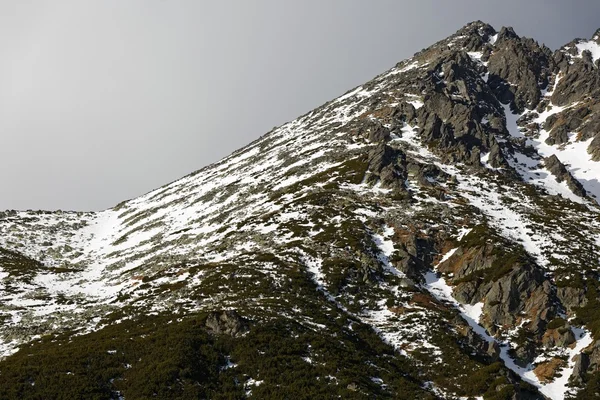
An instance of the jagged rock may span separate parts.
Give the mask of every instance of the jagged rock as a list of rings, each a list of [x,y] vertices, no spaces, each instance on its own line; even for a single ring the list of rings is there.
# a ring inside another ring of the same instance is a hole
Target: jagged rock
[[[390,129],[379,123],[370,121],[359,129],[359,133],[365,136],[369,142],[375,143],[386,142],[390,140]]]
[[[402,128],[404,123],[411,125],[416,125],[416,111],[415,107],[411,104],[406,102],[402,102],[397,105],[392,113],[392,117],[395,125],[398,129]]]
[[[600,91],[600,76],[596,73],[597,67],[592,63],[590,58],[585,56],[581,58],[567,58],[560,50],[555,57],[555,61],[557,61],[563,74],[563,78],[558,83],[552,94],[552,103],[560,106],[564,106],[586,98],[597,98]],[[570,45],[574,48],[574,44]]]
[[[489,165],[494,168],[499,168],[506,167],[507,164],[502,152],[498,143],[493,143],[490,149],[488,160]]]
[[[569,325],[568,324],[563,327],[555,329],[550,329],[545,332],[542,338],[542,345],[547,348],[558,347],[566,347],[574,343],[575,343],[576,339]]]
[[[428,146],[446,162],[451,163],[461,162],[473,166],[480,166],[480,154],[491,152],[493,156],[491,160],[492,166],[499,168],[508,166],[496,141],[495,134],[501,132],[503,128],[502,124],[495,124],[498,120],[492,115],[486,126],[482,125],[482,110],[478,109],[480,104],[496,104],[497,101],[490,89],[483,85],[478,70],[479,66],[465,52],[455,52],[441,59],[432,76],[443,75],[443,82],[433,82],[433,91],[425,95],[424,100],[425,104],[419,111],[417,116],[419,128],[418,134]]]
[[[600,161],[600,135],[597,135],[592,141],[589,146],[587,151],[591,156],[592,160],[596,161]]]
[[[562,304],[566,309],[569,314],[573,313],[577,308],[584,307],[588,301],[585,295],[585,290],[581,288],[569,287],[558,287],[556,291],[557,296]]]
[[[540,381],[545,383],[550,382],[555,378],[556,374],[565,363],[565,361],[558,358],[554,358],[549,361],[539,364],[534,370],[535,374]]]
[[[583,124],[574,129],[580,128],[578,135],[578,140],[585,141],[597,137],[600,131],[600,101],[594,105],[592,110],[590,110],[590,115],[586,115],[581,117],[580,123]],[[583,109],[588,110],[588,108],[586,107]]]
[[[488,69],[490,73],[488,83],[500,101],[505,104],[510,102],[518,112],[522,112],[525,108],[534,109],[541,99],[540,87],[546,87],[554,65],[551,52],[546,46],[539,46],[534,40],[519,37],[512,28],[502,28],[498,36],[494,51],[489,58]]]
[[[477,353],[485,355],[489,357],[491,362],[497,361],[500,357],[500,347],[496,341],[489,342],[483,339],[476,333],[475,333],[471,327],[466,327],[466,335],[467,343],[477,351]]]
[[[547,322],[553,318],[556,312],[552,294],[552,286],[539,268],[526,264],[514,269],[508,274],[494,282],[490,290],[486,295],[483,310],[485,317],[486,328],[495,331],[497,326],[510,325],[516,323],[516,316],[523,312],[532,320],[527,325],[528,329],[536,335],[540,335]]]
[[[573,109],[568,109],[558,114],[551,115],[544,123],[544,129],[549,131],[549,136],[545,143],[552,145],[556,145],[568,143],[570,139],[569,134],[577,130],[583,123],[585,119],[589,114],[591,110],[586,106]]]
[[[472,304],[484,300],[482,324],[492,334],[498,332],[499,327],[512,326],[516,323],[520,315],[527,315],[532,321],[526,326],[533,334],[539,337],[543,334],[546,324],[556,314],[554,293],[550,282],[539,267],[529,260],[517,257],[508,261],[499,258],[497,244],[490,243],[468,249],[458,248],[452,257],[437,267],[440,271],[454,274],[454,280],[459,281],[454,287],[453,295],[458,301],[468,304]],[[507,271],[502,275],[495,276],[493,280],[489,279],[482,280],[475,277],[486,274],[494,275],[497,268],[503,268]]]
[[[248,321],[233,310],[227,310],[220,312],[211,312],[208,316],[205,323],[206,326],[209,331],[215,334],[225,334],[233,337],[237,337],[248,331],[249,327]]]
[[[475,247],[476,248],[466,248],[460,247],[454,252],[453,256],[438,266],[439,271],[454,274],[454,279],[461,280],[466,277],[479,271],[490,269],[493,264],[495,259],[494,254],[496,249],[494,245],[490,243]],[[457,259],[461,260],[458,263],[452,262]]]
[[[407,164],[407,177],[414,179],[422,186],[433,187],[436,181],[443,181],[447,180],[451,176],[441,170],[437,166],[430,164],[423,164],[412,162]]]
[[[581,353],[576,355],[573,359],[574,365],[572,374],[570,378],[571,382],[576,383],[574,384],[579,384],[583,383],[583,379],[590,365],[590,360],[588,355],[584,353]]]
[[[418,237],[414,232],[408,231],[402,231],[398,237],[399,241],[396,256],[400,258],[395,264],[396,269],[403,273],[413,282],[422,282],[424,274],[430,266],[432,260],[431,255],[433,252],[433,244],[431,240],[424,240]]]
[[[415,261],[414,257],[408,255],[397,262],[395,266],[399,271],[403,273],[407,276],[413,281],[419,282],[423,280],[422,276],[422,272],[418,265]]]
[[[591,372],[600,371],[600,341],[596,341],[581,353],[587,355],[587,359],[588,365],[586,372]],[[582,360],[582,362],[584,361],[586,360]]]
[[[567,143],[569,140],[569,135],[570,130],[568,128],[565,124],[559,124],[552,129],[548,137],[545,142],[550,145],[554,145]]]
[[[510,354],[516,364],[524,368],[528,366],[534,359],[537,353],[536,348],[536,343],[529,341],[526,342],[521,344],[516,347],[516,348],[511,350]]]
[[[400,287],[408,289],[414,289],[418,286],[417,285],[412,279],[408,278],[401,278],[399,284]]]
[[[496,32],[494,28],[488,24],[481,21],[475,21],[467,25],[457,32],[457,35],[464,36],[466,41],[461,46],[467,51],[476,51],[489,41],[492,36],[496,34]]]
[[[557,181],[561,182],[565,181],[570,190],[576,195],[584,198],[587,194],[582,184],[576,179],[575,179],[558,158],[556,155],[552,155],[544,160],[545,167],[555,176]]]
[[[380,180],[382,187],[396,190],[402,192],[406,191],[405,181],[407,177],[406,166],[406,156],[401,150],[393,148],[385,144],[381,143],[369,152],[368,157],[369,164],[368,168],[371,174],[367,179],[368,182],[374,184]]]

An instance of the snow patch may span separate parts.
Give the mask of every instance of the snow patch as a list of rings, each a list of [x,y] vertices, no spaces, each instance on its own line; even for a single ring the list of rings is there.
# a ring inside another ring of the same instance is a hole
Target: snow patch
[[[599,59],[600,59],[600,44],[599,44],[594,41],[584,41],[576,44],[576,46],[579,52],[578,56],[581,57],[584,50],[585,51],[590,51],[591,55],[592,55],[592,59],[594,62]]]
[[[392,227],[386,226],[384,229],[383,235],[377,234],[372,235],[375,244],[380,252],[378,256],[379,261],[383,264],[385,270],[396,276],[404,278],[405,274],[395,268],[390,262],[390,258],[395,250],[394,244],[392,238],[395,232]]]

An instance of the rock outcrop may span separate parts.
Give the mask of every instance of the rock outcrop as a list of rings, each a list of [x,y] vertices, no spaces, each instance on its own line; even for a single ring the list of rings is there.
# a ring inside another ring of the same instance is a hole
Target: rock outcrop
[[[249,324],[248,320],[242,317],[234,310],[226,310],[221,312],[213,312],[208,315],[205,324],[208,330],[213,333],[219,335],[228,335],[234,337],[238,337],[249,331]]]
[[[584,198],[587,194],[582,184],[576,179],[575,179],[558,158],[556,155],[552,155],[544,160],[545,167],[554,175],[556,179],[559,183],[564,181],[567,185],[570,190],[576,195]]]
[[[405,182],[407,177],[406,166],[406,156],[401,150],[393,148],[381,142],[368,153],[368,169],[370,173],[367,177],[367,182],[374,184],[380,182],[383,188],[392,189],[399,192],[406,192]]]

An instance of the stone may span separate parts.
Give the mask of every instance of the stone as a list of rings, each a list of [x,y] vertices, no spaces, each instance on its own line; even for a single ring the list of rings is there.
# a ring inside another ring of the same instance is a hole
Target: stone
[[[405,182],[407,177],[406,164],[406,156],[401,150],[393,148],[381,142],[368,153],[368,170],[370,174],[367,178],[367,182],[371,184],[381,182],[382,187],[392,189],[401,192],[406,192]]]
[[[577,341],[569,325],[568,324],[565,326],[560,328],[554,329],[550,329],[545,332],[542,338],[542,345],[547,348],[558,347],[567,347],[571,345]]]
[[[576,195],[581,197],[585,197],[587,195],[586,191],[581,183],[576,179],[572,175],[561,162],[556,155],[552,155],[552,156],[545,158],[544,161],[545,166],[555,177],[558,182],[562,182],[565,181],[570,190]]]
[[[249,321],[242,317],[234,310],[226,310],[219,312],[211,312],[207,318],[205,324],[210,333],[219,335],[223,334],[235,337],[241,336],[249,330]]]
[[[558,298],[566,309],[569,314],[572,314],[577,308],[584,307],[588,301],[583,288],[567,287],[558,287],[556,291]]]
[[[572,374],[570,378],[571,381],[576,384],[583,384],[583,379],[585,375],[588,370],[590,364],[590,360],[588,355],[584,353],[581,353],[574,356],[573,360],[574,362],[574,366]]]

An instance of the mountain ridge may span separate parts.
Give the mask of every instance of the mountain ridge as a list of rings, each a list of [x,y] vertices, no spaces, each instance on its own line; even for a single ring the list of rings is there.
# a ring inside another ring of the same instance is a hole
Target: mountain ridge
[[[101,381],[99,398],[181,397],[192,390],[200,397],[216,397],[226,392],[235,397],[279,398],[289,396],[424,398],[562,398],[593,393],[600,363],[600,316],[596,312],[600,250],[599,205],[600,104],[595,99],[600,77],[593,40],[575,40],[553,52],[505,27],[498,32],[478,20],[347,93],[275,129],[222,160],[105,211],[86,213],[3,212],[0,216],[0,340],[0,381],[5,387],[32,380],[12,394],[0,391],[1,397],[36,397],[36,390],[57,390],[58,377],[46,369],[24,368],[29,354],[36,359],[57,341],[69,347],[75,338],[98,337],[109,330],[119,337],[137,320],[142,327],[162,319],[180,321],[157,332],[190,332],[223,352],[210,355],[215,373],[207,380],[178,374],[179,390],[167,378],[155,388],[143,388],[136,373],[155,364],[135,363],[122,343],[122,363],[110,364],[110,377]],[[277,377],[276,368],[246,348],[269,353],[275,350],[260,346],[263,335],[297,350],[291,353],[272,355],[305,374],[284,380]],[[330,342],[341,336],[343,347],[332,350]],[[349,347],[362,356],[349,361]],[[452,369],[451,373],[435,367],[440,363]],[[401,379],[382,370],[398,371]]]

